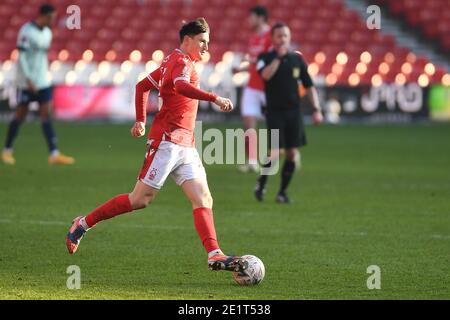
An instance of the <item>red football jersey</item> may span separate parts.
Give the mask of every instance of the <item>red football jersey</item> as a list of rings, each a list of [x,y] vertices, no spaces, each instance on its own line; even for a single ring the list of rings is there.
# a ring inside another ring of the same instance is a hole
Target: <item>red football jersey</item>
[[[247,86],[254,89],[259,90],[264,90],[264,82],[259,74],[256,69],[256,61],[258,56],[262,53],[267,51],[271,46],[271,35],[270,30],[262,33],[254,33],[250,36],[248,48],[248,53],[250,57],[251,62],[249,71],[250,73],[250,77]]]
[[[194,146],[194,130],[199,101],[182,95],[175,90],[175,83],[178,81],[186,81],[198,88],[199,86],[199,78],[195,70],[193,62],[188,55],[184,54],[180,49],[176,49],[164,59],[159,69],[152,73],[147,77],[159,91],[159,95],[162,101],[162,105],[160,110],[156,115],[152,123],[148,138],[158,140],[167,140],[180,145]]]

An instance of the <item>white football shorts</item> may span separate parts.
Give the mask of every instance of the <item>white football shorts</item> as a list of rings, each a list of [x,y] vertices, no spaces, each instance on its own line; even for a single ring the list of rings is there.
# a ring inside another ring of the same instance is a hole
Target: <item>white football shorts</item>
[[[143,166],[139,175],[138,179],[147,185],[157,189],[161,189],[169,175],[173,178],[177,185],[182,185],[185,181],[195,179],[206,179],[206,172],[199,155],[195,147],[182,146],[169,141],[148,140],[147,145],[147,150]]]
[[[260,90],[253,89],[245,86],[243,93],[241,103],[241,116],[250,116],[260,118],[262,118],[262,107],[265,106],[266,102],[265,92]]]

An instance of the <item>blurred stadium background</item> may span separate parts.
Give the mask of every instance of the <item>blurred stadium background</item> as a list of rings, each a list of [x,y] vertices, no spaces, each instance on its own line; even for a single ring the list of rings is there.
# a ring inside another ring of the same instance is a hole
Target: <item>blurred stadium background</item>
[[[250,31],[246,23],[249,8],[257,4],[265,5],[269,10],[271,23],[282,20],[291,27],[295,49],[300,50],[306,58],[317,85],[328,122],[334,123],[352,120],[360,121],[405,122],[427,119],[450,120],[450,100],[449,96],[450,76],[450,2],[446,0],[376,0],[372,1],[354,0],[229,0],[59,0],[52,3],[58,8],[58,19],[53,29],[54,37],[49,56],[51,62],[49,75],[55,87],[54,116],[60,120],[86,120],[90,119],[129,120],[134,118],[133,100],[135,83],[157,67],[164,57],[178,45],[178,30],[182,20],[203,16],[207,18],[212,30],[209,59],[197,67],[200,74],[202,87],[231,97],[238,106],[240,93],[248,78],[247,73],[231,74],[231,67],[239,65],[246,50]],[[9,110],[15,106],[14,70],[18,52],[15,47],[18,30],[24,23],[33,19],[42,0],[1,0],[0,5],[0,117],[5,121],[10,115]],[[381,7],[381,30],[370,30],[366,25],[367,7],[373,3]],[[226,117],[237,119],[239,112],[238,108],[229,116],[214,111],[212,104],[202,103],[199,118],[223,121]],[[69,30],[66,25],[67,7],[76,4],[81,10],[81,29]],[[157,109],[157,97],[153,94],[148,106],[150,113]]]

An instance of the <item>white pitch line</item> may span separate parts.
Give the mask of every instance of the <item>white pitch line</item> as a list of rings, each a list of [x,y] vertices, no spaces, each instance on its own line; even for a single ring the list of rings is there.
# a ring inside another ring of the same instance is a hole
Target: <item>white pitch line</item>
[[[70,227],[70,222],[55,221],[41,220],[20,220],[14,221],[10,219],[0,219],[0,223],[8,224],[10,223],[29,224],[48,225],[52,225],[65,226]],[[143,225],[133,224],[129,224],[123,227],[125,228],[148,229],[153,229],[176,230],[185,230],[190,229],[192,228],[180,226],[151,225]]]
[[[442,235],[438,234],[434,234],[430,237],[434,239],[448,240],[450,239],[450,235]]]
[[[24,221],[19,221],[19,223],[28,224],[32,224],[49,225],[70,225],[70,224],[59,221],[53,221],[35,220],[26,220]]]
[[[6,219],[2,218],[4,219],[0,219],[0,224],[8,224],[12,223],[27,224],[49,225],[64,226],[70,227],[70,223],[61,221],[37,220],[16,220]],[[149,229],[172,230],[191,230],[191,227],[179,226],[155,225],[128,224],[120,227],[126,229]],[[336,236],[359,237],[367,237],[369,234],[366,232],[347,232],[349,233],[341,232],[327,232],[318,231],[309,233],[305,232],[299,232],[299,235],[326,236]],[[427,236],[432,239],[445,240],[450,240],[450,235],[433,234],[434,235]],[[276,230],[275,229],[262,231],[266,234],[286,234],[286,230]],[[235,228],[232,230],[245,233],[250,231],[247,229]],[[376,236],[380,236],[380,234],[371,234]],[[227,228],[221,228],[223,230]]]

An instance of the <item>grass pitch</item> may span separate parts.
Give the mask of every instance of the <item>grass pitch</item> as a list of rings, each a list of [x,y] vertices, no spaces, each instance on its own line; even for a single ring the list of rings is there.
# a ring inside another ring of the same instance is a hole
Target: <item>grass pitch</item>
[[[72,218],[89,211],[117,194],[131,191],[143,160],[144,140],[133,140],[128,133],[129,125],[80,125],[59,123],[56,127],[62,150],[77,159],[73,167],[52,167],[47,164],[46,146],[38,124],[28,124],[23,127],[15,148],[17,164],[11,167],[0,164],[0,299],[450,299],[450,125],[372,126],[339,126],[307,127],[309,145],[302,150],[303,168],[294,178],[290,190],[293,205],[278,205],[274,200],[280,177],[270,177],[265,203],[256,203],[252,193],[256,176],[252,174],[241,174],[231,165],[205,166],[214,200],[215,221],[221,247],[228,253],[257,255],[265,262],[266,278],[259,286],[241,287],[234,283],[230,273],[207,271],[205,254],[194,228],[190,204],[170,178],[153,204],[143,210],[104,222],[87,234],[75,256],[70,256],[65,246],[65,237]],[[72,264],[81,268],[81,290],[68,290],[66,270]],[[366,284],[370,264],[381,268],[381,290],[369,290]],[[6,130],[5,124],[0,124],[2,143]]]

